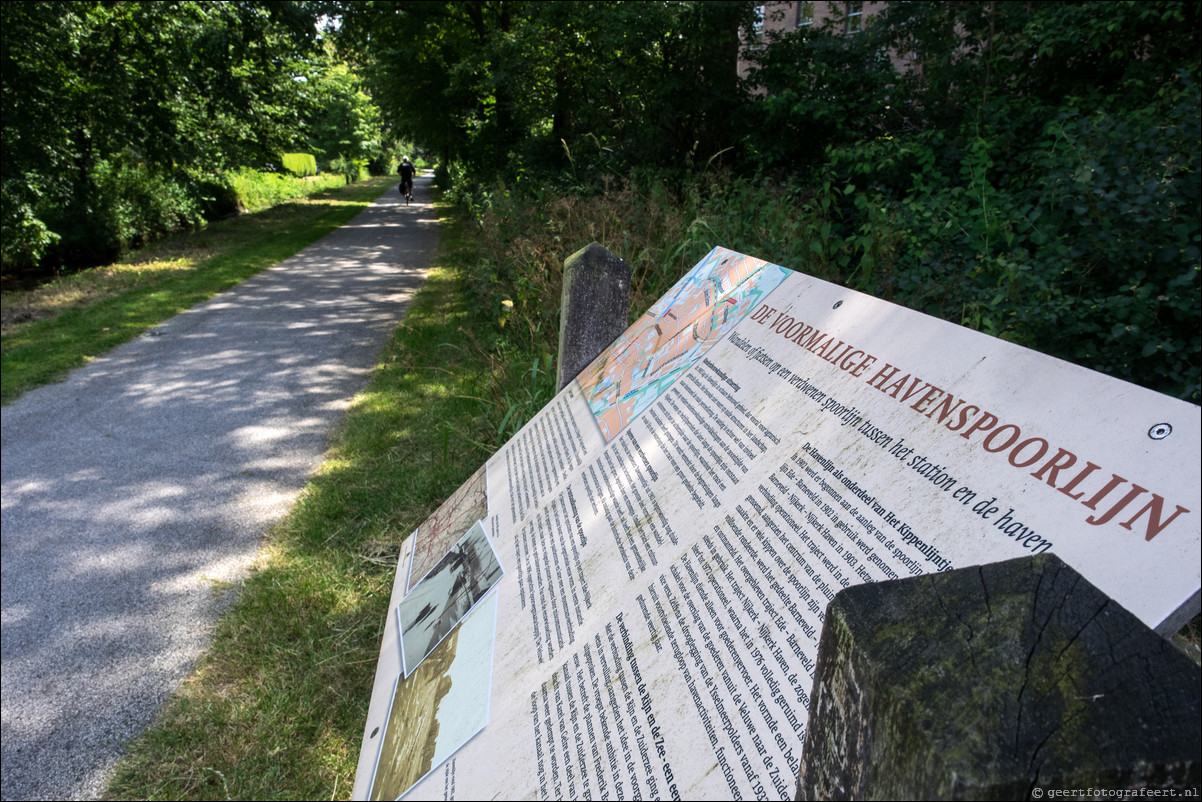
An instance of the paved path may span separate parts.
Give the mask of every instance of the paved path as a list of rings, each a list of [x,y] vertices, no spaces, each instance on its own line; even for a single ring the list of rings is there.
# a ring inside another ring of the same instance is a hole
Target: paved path
[[[2,666],[0,776],[3,799],[97,797],[124,745],[144,728],[203,652],[223,602],[222,583],[236,581],[260,549],[262,533],[285,513],[322,458],[328,430],[364,383],[379,350],[421,282],[437,244],[437,221],[428,204],[406,206],[393,188],[354,220],[303,251],[73,373],[67,381],[28,393],[2,411],[2,560]],[[418,198],[427,197],[427,180],[418,179]]]

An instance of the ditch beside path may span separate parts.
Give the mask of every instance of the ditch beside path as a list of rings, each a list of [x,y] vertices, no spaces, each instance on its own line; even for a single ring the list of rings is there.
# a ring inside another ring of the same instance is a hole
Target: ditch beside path
[[[259,552],[265,531],[285,514],[323,457],[328,431],[365,383],[378,352],[423,280],[437,246],[437,218],[430,203],[405,204],[394,185],[354,220],[288,259],[73,372],[65,382],[33,390],[2,410],[0,624],[2,735],[0,742],[0,795],[5,799],[96,798],[103,791],[109,772],[129,741],[139,735],[202,654],[233,587]],[[429,178],[417,179],[417,198],[429,198]]]

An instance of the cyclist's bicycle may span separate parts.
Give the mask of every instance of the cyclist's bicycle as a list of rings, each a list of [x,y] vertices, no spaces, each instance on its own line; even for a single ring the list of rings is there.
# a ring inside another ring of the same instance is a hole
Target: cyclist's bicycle
[[[402,178],[399,188],[401,194],[405,197],[407,205],[413,201],[413,183],[412,178]]]

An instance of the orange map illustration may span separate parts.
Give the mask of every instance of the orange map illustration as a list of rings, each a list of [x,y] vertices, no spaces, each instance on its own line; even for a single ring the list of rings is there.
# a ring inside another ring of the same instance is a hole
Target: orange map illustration
[[[709,253],[664,296],[579,375],[578,382],[607,443],[672,384],[681,373],[698,360],[786,276],[785,268],[719,247]]]

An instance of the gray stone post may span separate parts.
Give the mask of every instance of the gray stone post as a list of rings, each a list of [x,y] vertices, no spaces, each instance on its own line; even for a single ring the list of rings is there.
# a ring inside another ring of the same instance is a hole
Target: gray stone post
[[[592,243],[566,259],[564,264],[559,345],[558,389],[566,386],[627,328],[631,289],[631,268],[626,262],[599,244]]]
[[[1108,789],[1188,789],[1198,793],[1200,753],[1200,673],[1193,661],[1110,599],[1054,555],[1048,554],[980,567],[850,588],[839,593],[828,607],[822,631],[796,798],[800,799],[1047,799],[1050,791]]]

